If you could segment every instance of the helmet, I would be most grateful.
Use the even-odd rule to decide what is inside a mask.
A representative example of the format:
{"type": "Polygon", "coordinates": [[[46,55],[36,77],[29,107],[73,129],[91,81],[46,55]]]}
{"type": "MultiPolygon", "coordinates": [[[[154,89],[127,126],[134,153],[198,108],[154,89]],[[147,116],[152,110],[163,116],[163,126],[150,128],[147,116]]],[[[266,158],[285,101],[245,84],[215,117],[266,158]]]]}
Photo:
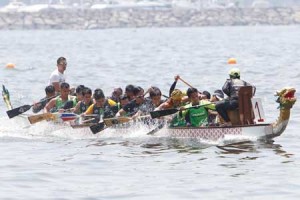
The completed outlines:
{"type": "Polygon", "coordinates": [[[181,100],[181,99],[184,95],[179,89],[175,89],[171,94],[171,99],[176,100],[181,100]]]}
{"type": "Polygon", "coordinates": [[[229,75],[233,77],[240,77],[240,70],[237,68],[233,68],[229,71],[229,75]]]}
{"type": "Polygon", "coordinates": [[[229,58],[227,62],[229,63],[227,64],[237,64],[237,62],[235,58],[229,58]]]}

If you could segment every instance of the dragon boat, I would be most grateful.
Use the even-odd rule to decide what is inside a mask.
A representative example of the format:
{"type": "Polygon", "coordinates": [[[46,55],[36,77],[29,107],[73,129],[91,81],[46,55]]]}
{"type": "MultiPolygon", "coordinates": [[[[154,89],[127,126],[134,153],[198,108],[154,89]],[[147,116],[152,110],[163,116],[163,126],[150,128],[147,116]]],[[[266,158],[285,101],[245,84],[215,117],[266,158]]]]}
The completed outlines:
{"type": "MultiPolygon", "coordinates": [[[[196,127],[166,127],[161,122],[147,133],[149,135],[162,135],[173,138],[192,138],[212,140],[217,140],[229,135],[238,136],[245,136],[254,137],[260,140],[268,140],[280,136],[287,127],[290,117],[291,110],[297,99],[295,96],[296,89],[291,87],[284,88],[276,92],[275,96],[278,97],[276,102],[279,103],[279,118],[273,123],[262,123],[261,116],[259,116],[258,123],[254,121],[254,112],[257,107],[257,104],[253,104],[252,97],[252,88],[244,87],[239,92],[239,110],[234,112],[229,115],[232,122],[233,122],[233,126],[223,127],[218,126],[196,127]]],[[[90,129],[94,134],[102,131],[108,128],[114,128],[118,130],[118,132],[128,133],[132,131],[132,119],[127,117],[122,117],[118,118],[111,118],[97,124],[80,124],[70,125],[74,128],[79,128],[90,129]]],[[[78,119],[78,115],[69,113],[59,114],[44,113],[27,117],[32,124],[43,120],[58,119],[61,121],[67,121],[71,119],[78,119]]],[[[9,94],[6,88],[3,85],[3,97],[9,109],[11,109],[11,105],[9,99],[9,94]]],[[[174,113],[179,110],[174,109],[170,112],[174,113]]],[[[261,114],[258,109],[258,114],[261,114]]],[[[163,110],[162,112],[169,111],[163,110]]],[[[153,119],[152,113],[150,113],[153,119]]]]}
{"type": "MultiPolygon", "coordinates": [[[[295,92],[297,91],[293,88],[283,88],[274,95],[278,97],[277,101],[279,104],[279,109],[280,111],[278,119],[273,123],[252,123],[244,119],[245,124],[241,119],[245,117],[245,113],[240,114],[240,120],[234,121],[233,126],[223,127],[216,126],[206,127],[167,127],[164,131],[166,136],[177,138],[194,138],[212,140],[217,140],[223,138],[227,135],[254,137],[260,140],[269,140],[279,136],[283,133],[287,126],[290,118],[291,109],[296,101],[295,92]]],[[[251,111],[252,107],[248,113],[254,113],[251,111]]],[[[241,102],[238,103],[241,104],[241,102]]]]}

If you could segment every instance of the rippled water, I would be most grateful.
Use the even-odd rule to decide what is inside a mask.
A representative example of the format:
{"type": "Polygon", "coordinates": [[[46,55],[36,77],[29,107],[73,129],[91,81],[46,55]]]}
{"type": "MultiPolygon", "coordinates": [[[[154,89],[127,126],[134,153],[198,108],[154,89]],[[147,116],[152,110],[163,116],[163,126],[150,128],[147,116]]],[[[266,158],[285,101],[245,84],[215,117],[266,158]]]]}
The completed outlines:
{"type": "MultiPolygon", "coordinates": [[[[147,128],[137,128],[124,135],[112,130],[107,130],[100,134],[93,135],[87,131],[75,130],[69,127],[57,126],[43,121],[31,127],[24,116],[8,120],[4,103],[0,103],[0,173],[0,198],[6,199],[188,199],[298,199],[300,184],[299,166],[300,162],[299,135],[299,103],[295,104],[289,126],[282,136],[269,143],[262,143],[255,141],[222,147],[223,144],[233,141],[243,141],[243,138],[226,138],[222,141],[182,141],[164,137],[146,136],[147,128]]],[[[257,96],[262,98],[267,121],[272,122],[277,118],[278,112],[273,93],[284,86],[293,86],[300,89],[300,42],[299,37],[300,27],[256,27],[227,27],[148,29],[119,29],[88,31],[0,31],[0,81],[10,90],[13,107],[30,104],[42,97],[49,75],[55,68],[56,59],[60,56],[64,56],[68,59],[67,80],[73,86],[84,84],[92,88],[101,87],[108,96],[114,87],[134,83],[146,88],[152,85],[159,86],[166,95],[175,75],[180,74],[182,78],[198,89],[212,91],[222,87],[230,67],[225,63],[229,57],[236,57],[243,78],[257,86],[257,96]],[[16,70],[3,69],[8,61],[16,64],[16,70]]],[[[187,86],[179,81],[178,88],[187,90],[187,86]]]]}

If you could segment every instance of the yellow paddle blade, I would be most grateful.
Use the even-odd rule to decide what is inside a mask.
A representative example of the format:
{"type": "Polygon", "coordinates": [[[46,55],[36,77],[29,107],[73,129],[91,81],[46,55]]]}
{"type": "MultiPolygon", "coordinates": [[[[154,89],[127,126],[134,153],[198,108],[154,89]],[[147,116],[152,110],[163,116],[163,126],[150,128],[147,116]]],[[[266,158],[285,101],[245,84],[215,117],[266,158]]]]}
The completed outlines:
{"type": "Polygon", "coordinates": [[[45,120],[54,120],[55,117],[56,116],[51,113],[42,113],[44,114],[40,114],[29,116],[28,119],[31,124],[32,124],[45,120]]]}
{"type": "Polygon", "coordinates": [[[117,124],[125,123],[130,121],[132,118],[128,117],[118,117],[116,118],[111,118],[103,119],[104,122],[106,126],[111,126],[117,124]]]}

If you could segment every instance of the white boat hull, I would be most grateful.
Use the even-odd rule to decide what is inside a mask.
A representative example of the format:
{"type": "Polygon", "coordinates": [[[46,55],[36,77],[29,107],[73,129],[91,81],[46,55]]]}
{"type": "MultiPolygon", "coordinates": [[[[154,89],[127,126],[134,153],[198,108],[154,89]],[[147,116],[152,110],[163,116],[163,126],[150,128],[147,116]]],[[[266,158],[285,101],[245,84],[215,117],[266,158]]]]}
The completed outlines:
{"type": "Polygon", "coordinates": [[[218,140],[223,138],[227,135],[237,135],[244,136],[255,137],[258,139],[265,139],[272,135],[272,125],[270,124],[261,124],[259,125],[244,126],[224,127],[201,127],[197,128],[191,127],[183,127],[169,128],[167,129],[167,133],[170,137],[181,138],[194,138],[210,140],[218,140]]]}

